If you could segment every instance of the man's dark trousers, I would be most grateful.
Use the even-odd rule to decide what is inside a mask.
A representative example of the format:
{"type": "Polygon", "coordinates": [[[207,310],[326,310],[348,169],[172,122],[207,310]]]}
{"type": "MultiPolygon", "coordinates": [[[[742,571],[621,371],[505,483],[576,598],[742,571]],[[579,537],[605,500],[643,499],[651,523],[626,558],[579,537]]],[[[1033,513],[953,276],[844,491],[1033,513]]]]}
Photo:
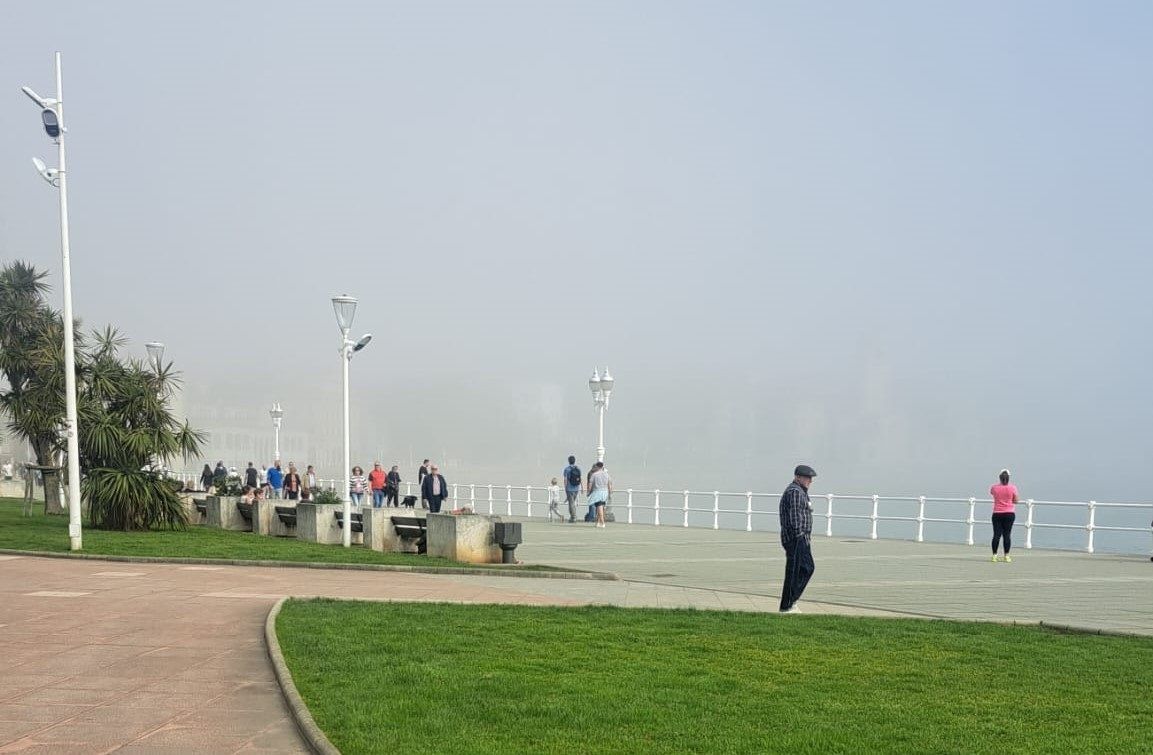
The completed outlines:
{"type": "Polygon", "coordinates": [[[792,607],[800,598],[815,570],[815,566],[812,555],[810,541],[807,536],[800,536],[788,542],[783,546],[786,552],[786,569],[780,606],[780,610],[784,611],[792,607]]]}

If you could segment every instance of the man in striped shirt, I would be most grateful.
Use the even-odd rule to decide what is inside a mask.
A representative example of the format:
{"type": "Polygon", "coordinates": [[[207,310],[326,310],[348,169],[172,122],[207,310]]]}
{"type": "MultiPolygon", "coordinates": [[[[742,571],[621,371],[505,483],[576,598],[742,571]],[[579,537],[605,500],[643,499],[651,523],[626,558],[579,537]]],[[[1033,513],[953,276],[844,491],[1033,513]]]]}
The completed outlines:
{"type": "Polygon", "coordinates": [[[808,490],[816,473],[810,466],[801,464],[795,468],[794,480],[785,490],[780,500],[779,510],[781,543],[786,553],[786,569],[779,611],[785,613],[799,613],[796,605],[815,570],[811,549],[812,513],[808,490]]]}

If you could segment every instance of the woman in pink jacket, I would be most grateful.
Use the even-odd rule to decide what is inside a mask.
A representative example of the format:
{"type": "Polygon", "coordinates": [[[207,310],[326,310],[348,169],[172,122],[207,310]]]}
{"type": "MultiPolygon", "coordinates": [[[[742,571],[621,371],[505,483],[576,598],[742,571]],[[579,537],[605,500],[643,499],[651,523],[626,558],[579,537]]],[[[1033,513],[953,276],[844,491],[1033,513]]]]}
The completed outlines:
{"type": "Polygon", "coordinates": [[[1004,562],[1009,563],[1013,562],[1010,555],[1011,543],[1011,531],[1015,518],[1015,506],[1018,501],[1018,492],[1016,486],[1009,483],[1010,475],[1008,469],[1003,469],[999,476],[1000,483],[992,486],[990,490],[993,502],[992,525],[993,529],[992,548],[992,561],[997,563],[1000,559],[997,554],[999,541],[1003,541],[1004,562]]]}

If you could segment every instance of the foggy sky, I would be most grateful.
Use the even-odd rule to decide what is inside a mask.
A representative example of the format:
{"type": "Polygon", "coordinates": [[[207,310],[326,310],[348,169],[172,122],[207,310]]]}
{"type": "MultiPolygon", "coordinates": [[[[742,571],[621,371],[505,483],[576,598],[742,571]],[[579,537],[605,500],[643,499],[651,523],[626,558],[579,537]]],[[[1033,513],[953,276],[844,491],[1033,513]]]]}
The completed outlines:
{"type": "Polygon", "coordinates": [[[54,302],[60,293],[56,194],[33,173],[29,157],[56,158],[20,85],[52,94],[52,52],[63,51],[75,308],[87,325],[117,324],[142,356],[144,341],[159,339],[186,379],[185,410],[201,429],[244,428],[271,440],[268,404],[285,405],[285,430],[334,447],[340,440],[340,360],[330,296],[346,292],[361,298],[354,331],[377,339],[352,361],[354,461],[443,458],[450,481],[547,484],[571,451],[587,463],[595,446],[595,419],[586,382],[594,366],[609,365],[618,383],[607,418],[609,464],[619,485],[777,490],[801,460],[818,468],[818,491],[980,495],[1004,465],[1030,498],[1153,499],[1150,282],[1153,233],[1153,6],[1142,2],[752,3],[102,3],[2,4],[0,12],[0,259],[25,258],[51,271],[54,302]]]}

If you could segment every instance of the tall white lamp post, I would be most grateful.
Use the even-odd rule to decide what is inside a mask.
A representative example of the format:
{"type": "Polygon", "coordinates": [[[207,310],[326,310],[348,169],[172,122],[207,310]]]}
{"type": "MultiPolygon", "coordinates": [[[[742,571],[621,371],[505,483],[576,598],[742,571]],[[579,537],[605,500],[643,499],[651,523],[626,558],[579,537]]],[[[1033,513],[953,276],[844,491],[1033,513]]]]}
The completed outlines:
{"type": "Polygon", "coordinates": [[[614,384],[614,380],[606,366],[602,375],[596,368],[588,383],[593,396],[594,406],[598,413],[598,430],[597,461],[603,462],[605,457],[604,436],[604,415],[609,402],[614,384]]]}
{"type": "Polygon", "coordinates": [[[343,501],[343,547],[350,547],[352,526],[350,489],[351,483],[350,434],[349,423],[349,364],[353,354],[368,345],[372,338],[371,334],[364,335],[356,342],[349,340],[349,334],[355,315],[358,300],[354,296],[342,295],[332,298],[333,307],[341,333],[341,344],[340,351],[342,366],[343,401],[344,475],[344,486],[341,494],[343,501]]]}
{"type": "Polygon", "coordinates": [[[56,98],[43,98],[26,86],[21,90],[41,108],[43,125],[47,134],[58,146],[58,169],[48,168],[42,160],[32,158],[36,169],[46,181],[59,189],[62,262],[64,351],[65,365],[65,426],[67,453],[69,526],[70,550],[82,550],[80,491],[80,480],[74,344],[67,199],[65,144],[65,128],[62,99],[61,53],[55,53],[56,98]]]}
{"type": "Polygon", "coordinates": [[[274,426],[274,461],[280,461],[279,433],[284,412],[279,402],[275,402],[269,412],[271,418],[274,426]]]}

